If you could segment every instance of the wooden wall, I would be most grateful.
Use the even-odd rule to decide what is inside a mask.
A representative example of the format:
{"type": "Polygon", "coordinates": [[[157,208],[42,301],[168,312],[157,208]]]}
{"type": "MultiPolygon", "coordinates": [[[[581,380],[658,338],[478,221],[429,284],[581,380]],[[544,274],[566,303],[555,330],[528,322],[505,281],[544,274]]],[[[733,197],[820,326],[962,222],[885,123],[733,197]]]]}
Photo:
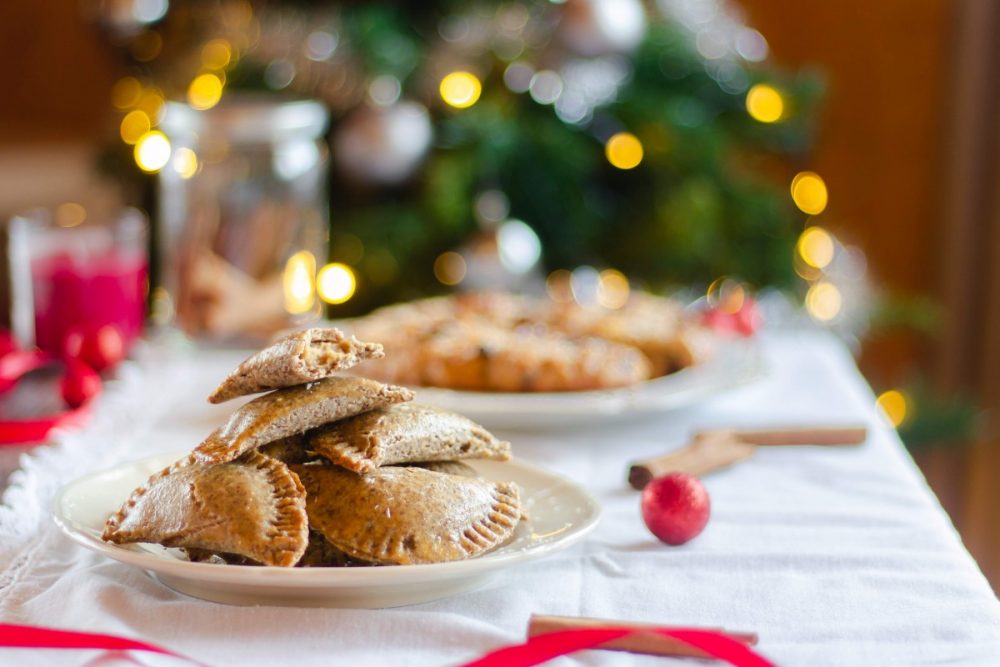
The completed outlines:
{"type": "MultiPolygon", "coordinates": [[[[828,87],[812,168],[824,177],[830,190],[830,204],[820,220],[845,242],[860,245],[867,255],[871,277],[880,288],[894,294],[936,294],[941,279],[942,199],[946,154],[942,136],[948,120],[955,1],[947,0],[840,0],[836,2],[803,2],[764,0],[742,0],[749,22],[767,37],[775,63],[789,67],[812,67],[823,73],[828,87]]],[[[876,338],[867,345],[862,365],[875,384],[886,388],[903,381],[913,358],[930,354],[926,342],[904,332],[876,338]]]]}
{"type": "Polygon", "coordinates": [[[103,126],[108,116],[110,88],[115,79],[115,65],[113,53],[97,26],[86,19],[83,12],[88,3],[77,0],[46,0],[42,3],[23,0],[6,0],[0,4],[0,60],[3,64],[4,78],[0,100],[0,142],[15,142],[26,133],[33,137],[58,138],[89,138],[103,126]]]}
{"type": "Polygon", "coordinates": [[[983,411],[983,428],[974,443],[916,452],[917,459],[983,570],[1000,592],[1000,536],[995,512],[1000,503],[1000,194],[1000,5],[992,0],[841,0],[837,3],[742,0],[751,24],[765,35],[779,64],[819,67],[829,79],[829,92],[813,167],[826,178],[832,196],[824,222],[846,240],[859,243],[865,249],[874,278],[886,289],[934,298],[942,309],[939,335],[929,339],[897,334],[879,337],[866,344],[861,367],[877,387],[905,379],[906,370],[916,365],[943,393],[960,392],[976,397],[983,411]]]}

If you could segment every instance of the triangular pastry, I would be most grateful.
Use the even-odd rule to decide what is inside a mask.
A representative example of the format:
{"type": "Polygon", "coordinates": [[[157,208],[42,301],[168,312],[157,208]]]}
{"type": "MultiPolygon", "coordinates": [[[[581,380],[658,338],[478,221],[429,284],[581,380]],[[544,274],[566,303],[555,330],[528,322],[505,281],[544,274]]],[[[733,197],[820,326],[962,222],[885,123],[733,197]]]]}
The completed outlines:
{"type": "Polygon", "coordinates": [[[468,465],[460,461],[430,461],[405,464],[413,467],[417,467],[435,472],[474,478],[479,476],[475,469],[468,465]]]}
{"type": "Polygon", "coordinates": [[[260,564],[287,567],[295,565],[306,550],[308,538],[305,492],[298,478],[282,463],[253,451],[237,461],[211,466],[200,465],[191,455],[151,477],[147,483],[135,490],[119,510],[106,521],[103,539],[119,544],[139,542],[156,543],[169,547],[186,547],[198,554],[204,552],[222,553],[245,557],[260,564]]]}
{"type": "Polygon", "coordinates": [[[443,461],[470,458],[505,460],[510,459],[510,443],[497,439],[485,429],[464,416],[436,408],[417,404],[399,404],[361,414],[307,434],[307,447],[334,463],[359,473],[369,472],[380,466],[411,462],[443,461]]]}
{"type": "Polygon", "coordinates": [[[218,387],[209,397],[209,403],[220,403],[239,396],[257,393],[314,381],[330,376],[337,371],[349,369],[361,361],[384,357],[383,347],[377,343],[361,342],[335,328],[311,328],[286,336],[242,362],[218,387]]]}
{"type": "Polygon", "coordinates": [[[220,463],[233,460],[245,452],[286,437],[332,422],[395,403],[412,400],[413,392],[402,387],[387,385],[366,378],[334,376],[306,384],[277,390],[246,403],[233,413],[225,425],[219,428],[194,449],[194,455],[201,463],[220,463]]]}
{"type": "Polygon", "coordinates": [[[290,466],[299,476],[307,492],[307,510],[311,529],[322,533],[333,546],[354,558],[378,564],[411,564],[444,562],[469,558],[493,549],[510,538],[520,519],[519,494],[515,484],[440,473],[413,467],[384,467],[365,475],[359,475],[339,467],[313,464],[290,466]]]}

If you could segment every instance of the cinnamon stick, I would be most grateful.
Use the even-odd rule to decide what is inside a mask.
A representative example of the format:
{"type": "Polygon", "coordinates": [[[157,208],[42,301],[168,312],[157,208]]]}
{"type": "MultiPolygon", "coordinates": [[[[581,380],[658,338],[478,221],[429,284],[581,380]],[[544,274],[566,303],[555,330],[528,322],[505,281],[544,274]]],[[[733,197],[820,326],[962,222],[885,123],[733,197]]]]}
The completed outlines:
{"type": "Polygon", "coordinates": [[[753,429],[715,429],[695,432],[695,439],[706,437],[716,433],[724,432],[732,434],[741,441],[760,446],[825,445],[853,445],[863,443],[867,437],[867,427],[861,423],[851,425],[827,426],[807,426],[753,429]]]}
{"type": "MultiPolygon", "coordinates": [[[[661,656],[692,657],[704,658],[709,656],[701,650],[668,637],[652,633],[640,633],[631,635],[607,642],[597,648],[604,650],[613,650],[661,656]]],[[[640,631],[651,628],[664,627],[659,625],[578,617],[531,615],[527,633],[528,637],[564,630],[597,627],[608,627],[625,628],[640,631]]],[[[729,637],[748,646],[756,645],[758,639],[756,634],[731,632],[717,628],[705,628],[724,633],[729,637]]]]}
{"type": "Polygon", "coordinates": [[[630,467],[628,481],[633,488],[641,490],[653,479],[674,472],[681,472],[697,477],[717,469],[723,468],[750,457],[756,449],[756,445],[738,439],[733,431],[716,430],[704,432],[698,436],[686,447],[663,456],[634,463],[630,467]]]}

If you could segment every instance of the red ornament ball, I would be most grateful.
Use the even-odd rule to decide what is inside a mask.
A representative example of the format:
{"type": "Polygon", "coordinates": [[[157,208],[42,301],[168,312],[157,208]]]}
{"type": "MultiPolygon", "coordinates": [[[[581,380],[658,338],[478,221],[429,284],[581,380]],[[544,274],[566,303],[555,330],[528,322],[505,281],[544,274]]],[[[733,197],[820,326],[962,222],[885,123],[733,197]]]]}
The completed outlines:
{"type": "Polygon", "coordinates": [[[71,408],[78,408],[97,396],[101,391],[102,386],[100,378],[97,373],[83,362],[76,359],[67,359],[65,362],[67,367],[65,374],[60,382],[60,393],[65,404],[71,408]]]}
{"type": "Polygon", "coordinates": [[[672,473],[653,480],[643,489],[641,505],[643,519],[650,531],[663,542],[672,545],[684,544],[700,534],[706,525],[710,515],[710,500],[706,489],[696,477],[682,473],[672,473]]]}

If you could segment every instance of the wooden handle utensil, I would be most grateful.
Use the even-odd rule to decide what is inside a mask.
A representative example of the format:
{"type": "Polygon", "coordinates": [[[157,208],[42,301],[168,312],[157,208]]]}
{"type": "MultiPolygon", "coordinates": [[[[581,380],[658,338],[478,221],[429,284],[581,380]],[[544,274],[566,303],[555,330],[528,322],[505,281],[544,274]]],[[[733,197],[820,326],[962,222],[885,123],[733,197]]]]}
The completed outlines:
{"type": "Polygon", "coordinates": [[[682,472],[697,477],[714,470],[722,468],[750,457],[756,449],[756,445],[738,440],[731,431],[712,431],[695,438],[690,444],[683,448],[660,457],[635,463],[629,468],[629,483],[633,488],[641,489],[654,479],[672,472],[682,472]]]}
{"type": "Polygon", "coordinates": [[[851,445],[863,443],[867,437],[867,427],[863,425],[845,425],[843,426],[809,426],[760,429],[716,429],[696,432],[693,438],[697,439],[719,433],[729,433],[741,441],[760,446],[831,445],[851,445]]]}
{"type": "Polygon", "coordinates": [[[682,472],[694,476],[700,476],[712,471],[723,468],[750,457],[759,446],[819,445],[824,446],[861,444],[867,437],[867,428],[863,425],[841,426],[811,426],[745,430],[723,429],[704,430],[695,433],[691,443],[685,447],[660,457],[637,462],[629,467],[628,481],[633,488],[641,490],[653,479],[674,472],[682,472]]]}

